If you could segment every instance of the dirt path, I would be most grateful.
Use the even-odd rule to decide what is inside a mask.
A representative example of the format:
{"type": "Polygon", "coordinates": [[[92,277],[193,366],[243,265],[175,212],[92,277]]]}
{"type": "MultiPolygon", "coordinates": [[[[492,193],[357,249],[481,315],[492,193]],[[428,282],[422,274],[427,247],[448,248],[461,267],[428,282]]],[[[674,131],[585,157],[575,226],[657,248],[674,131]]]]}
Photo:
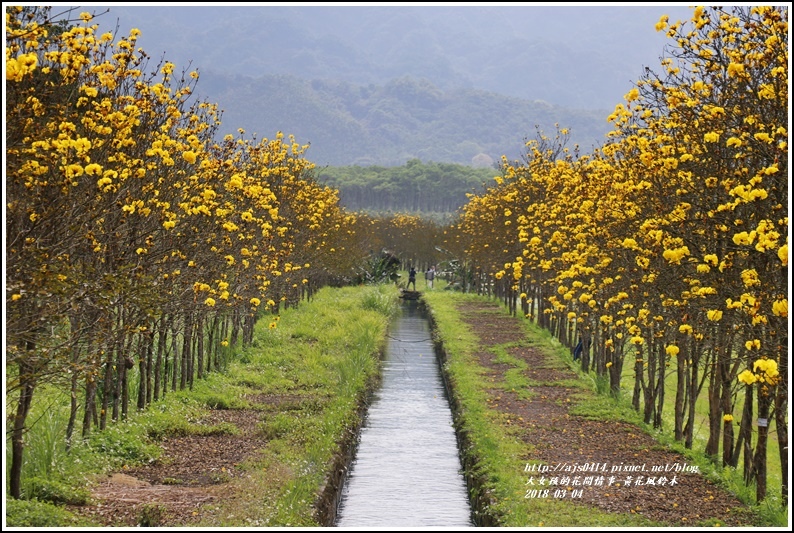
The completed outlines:
{"type": "MultiPolygon", "coordinates": [[[[143,525],[169,527],[189,526],[198,522],[205,514],[213,512],[212,502],[234,496],[229,493],[228,481],[245,474],[238,467],[245,459],[266,446],[267,441],[255,427],[263,416],[261,410],[249,409],[211,410],[202,422],[207,425],[231,424],[237,427],[239,434],[192,435],[167,437],[159,445],[164,449],[161,458],[147,465],[125,469],[101,479],[92,488],[92,504],[68,508],[72,512],[89,518],[105,526],[132,527],[143,525]]],[[[277,402],[280,398],[258,398],[256,402],[265,403],[277,402]]]]}
{"type": "Polygon", "coordinates": [[[565,385],[578,377],[560,361],[548,358],[526,341],[520,322],[506,317],[498,302],[462,303],[458,309],[463,320],[480,340],[484,350],[477,354],[481,366],[487,369],[487,376],[494,384],[489,401],[491,408],[505,414],[527,446],[529,459],[541,461],[549,468],[548,472],[526,471],[527,490],[547,490],[562,497],[610,512],[633,513],[677,527],[702,525],[749,526],[750,512],[738,499],[716,486],[702,475],[693,472],[685,457],[665,449],[641,429],[625,423],[587,419],[570,413],[583,391],[565,385]],[[511,356],[525,361],[528,367],[525,373],[531,381],[542,385],[530,387],[530,399],[520,399],[518,394],[498,387],[511,365],[496,362],[489,348],[502,344],[510,344],[507,350],[511,356]]]}
{"type": "MultiPolygon", "coordinates": [[[[576,490],[576,501],[607,511],[638,514],[676,526],[716,523],[725,526],[748,525],[748,513],[738,500],[715,486],[702,476],[684,471],[686,459],[661,447],[643,431],[624,423],[590,420],[571,414],[570,409],[582,391],[563,384],[577,377],[559,361],[548,360],[528,344],[519,322],[506,316],[497,303],[466,304],[459,309],[463,319],[481,340],[483,351],[478,354],[480,364],[488,369],[487,378],[493,382],[490,401],[491,408],[505,414],[527,444],[528,457],[556,468],[556,472],[527,472],[528,490],[563,490],[569,500],[576,490]],[[495,362],[490,347],[511,342],[508,353],[527,362],[526,374],[532,381],[543,385],[532,387],[531,399],[526,400],[498,386],[511,366],[495,362]],[[606,471],[568,472],[575,465],[603,465],[606,471]],[[631,467],[645,464],[646,472],[611,472],[612,468],[621,465],[631,467]],[[651,467],[670,467],[667,472],[649,472],[651,467]],[[634,483],[642,474],[643,484],[634,483]]],[[[261,410],[212,410],[204,422],[209,425],[228,423],[237,427],[240,433],[200,436],[168,437],[161,443],[165,451],[161,459],[145,466],[127,469],[102,479],[92,488],[93,503],[69,509],[106,526],[136,526],[142,522],[157,526],[174,527],[194,525],[214,512],[213,502],[234,497],[228,482],[244,473],[237,465],[268,444],[256,427],[263,415],[261,410]]],[[[286,398],[259,397],[250,400],[256,404],[269,404],[290,400],[286,398]]]]}

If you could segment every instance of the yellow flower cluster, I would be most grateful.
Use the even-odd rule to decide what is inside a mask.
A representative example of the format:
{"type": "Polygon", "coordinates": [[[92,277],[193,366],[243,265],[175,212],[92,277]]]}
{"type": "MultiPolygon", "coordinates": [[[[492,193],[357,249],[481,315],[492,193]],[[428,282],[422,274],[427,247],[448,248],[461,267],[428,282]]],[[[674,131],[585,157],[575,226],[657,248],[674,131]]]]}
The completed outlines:
{"type": "Polygon", "coordinates": [[[775,360],[764,357],[756,360],[753,364],[753,370],[746,369],[737,376],[738,381],[747,385],[752,385],[756,383],[773,385],[777,383],[780,378],[777,363],[775,360]]]}
{"type": "Polygon", "coordinates": [[[27,54],[22,54],[16,57],[7,58],[6,63],[6,80],[11,81],[20,82],[28,74],[32,72],[36,69],[38,62],[38,58],[36,54],[32,52],[27,54]]]}

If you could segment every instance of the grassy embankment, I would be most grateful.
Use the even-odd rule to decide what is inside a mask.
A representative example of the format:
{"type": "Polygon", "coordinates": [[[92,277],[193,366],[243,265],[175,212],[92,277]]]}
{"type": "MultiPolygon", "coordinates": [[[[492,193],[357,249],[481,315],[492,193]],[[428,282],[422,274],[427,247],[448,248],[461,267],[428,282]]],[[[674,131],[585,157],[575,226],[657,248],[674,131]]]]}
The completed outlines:
{"type": "MultiPolygon", "coordinates": [[[[160,454],[156,439],[166,435],[234,433],[235,428],[227,425],[209,426],[195,423],[213,407],[260,409],[262,413],[261,432],[271,439],[264,452],[238,466],[247,474],[228,481],[229,492],[240,496],[213,504],[200,526],[317,526],[314,504],[341,436],[356,423],[358,401],[377,376],[377,355],[397,300],[393,284],[388,286],[322,290],[314,301],[284,312],[277,329],[269,330],[265,319],[257,325],[253,347],[238,350],[226,372],[196,383],[193,391],[172,392],[167,399],[75,447],[68,456],[62,449],[68,398],[50,393],[34,406],[37,423],[31,430],[24,481],[26,494],[47,502],[76,503],[87,500],[86,484],[96,475],[151,460],[160,454]],[[271,405],[252,405],[246,397],[297,395],[308,409],[273,410],[271,405]]],[[[494,502],[490,514],[501,517],[503,527],[537,525],[552,515],[566,517],[564,525],[584,526],[653,525],[635,515],[610,515],[583,509],[566,502],[523,498],[525,478],[522,472],[526,450],[502,418],[488,408],[486,387],[525,390],[529,384],[521,371],[521,361],[512,361],[503,346],[495,348],[500,361],[514,365],[503,383],[484,383],[470,357],[477,350],[477,340],[461,322],[455,310],[456,301],[479,296],[443,291],[443,281],[438,280],[434,291],[418,286],[430,306],[449,360],[448,371],[455,385],[455,397],[465,409],[466,432],[477,461],[475,473],[485,482],[475,490],[494,502]]],[[[92,526],[69,516],[59,504],[11,500],[7,508],[7,526],[92,526]]],[[[594,395],[596,384],[588,375],[575,384],[589,400],[577,406],[578,413],[610,419],[625,419],[644,427],[625,401],[594,395]]],[[[567,350],[526,320],[522,321],[534,345],[553,355],[561,366],[575,368],[567,350]]],[[[702,470],[742,495],[731,473],[717,470],[701,456],[681,449],[702,470]]],[[[771,505],[761,509],[769,526],[786,525],[785,511],[771,505]]],[[[658,432],[653,435],[676,448],[669,438],[658,432]]],[[[744,501],[751,501],[751,490],[745,490],[744,501]]]]}
{"type": "MultiPolygon", "coordinates": [[[[523,468],[526,462],[526,447],[514,433],[510,425],[503,416],[488,407],[488,388],[518,391],[520,397],[531,384],[522,371],[526,363],[511,357],[502,345],[492,348],[499,362],[511,365],[502,382],[485,381],[473,356],[479,349],[477,339],[461,321],[456,309],[456,303],[481,300],[482,297],[440,290],[443,286],[437,285],[436,290],[425,292],[424,299],[430,309],[447,357],[447,370],[454,387],[454,396],[461,409],[461,420],[475,465],[470,469],[483,483],[477,490],[483,499],[492,503],[486,513],[498,519],[502,527],[524,527],[528,525],[581,526],[605,527],[614,526],[659,526],[634,515],[605,513],[561,500],[557,501],[523,497],[526,479],[523,468]],[[548,516],[555,516],[556,524],[548,524],[548,516]]],[[[550,356],[549,360],[561,368],[567,367],[579,373],[580,379],[565,386],[578,388],[582,393],[575,395],[572,413],[608,420],[622,420],[636,425],[670,448],[685,455],[690,464],[695,464],[713,481],[736,495],[751,507],[754,501],[754,488],[745,487],[741,480],[741,475],[733,470],[716,467],[697,449],[703,450],[702,442],[695,450],[686,450],[681,444],[674,442],[669,432],[657,432],[644,423],[625,398],[613,398],[606,394],[597,394],[598,387],[594,376],[582,374],[569,351],[546,332],[527,320],[515,319],[521,321],[533,346],[550,356]]],[[[760,521],[770,526],[785,526],[788,520],[786,508],[781,507],[778,499],[773,498],[756,507],[760,521]]],[[[776,457],[770,454],[770,474],[780,467],[776,457]]],[[[510,319],[505,308],[505,319],[510,319]]]]}
{"type": "Polygon", "coordinates": [[[68,395],[51,391],[40,395],[30,419],[38,421],[31,427],[22,484],[28,500],[7,499],[6,516],[8,526],[96,526],[65,511],[64,503],[79,504],[89,501],[88,486],[98,475],[152,461],[161,455],[158,439],[171,435],[237,434],[238,429],[230,423],[211,425],[201,422],[212,408],[253,409],[259,419],[258,430],[269,439],[265,448],[236,467],[243,470],[225,481],[228,496],[201,511],[202,526],[319,526],[315,505],[340,449],[339,443],[352,434],[359,420],[359,406],[379,377],[379,360],[389,323],[398,307],[398,294],[393,285],[321,290],[313,300],[282,313],[277,329],[268,329],[268,319],[257,322],[253,346],[233,349],[235,354],[226,371],[196,382],[193,389],[169,393],[166,399],[77,445],[67,454],[63,447],[68,412],[68,395]],[[287,405],[272,401],[281,397],[291,398],[287,405]]]}

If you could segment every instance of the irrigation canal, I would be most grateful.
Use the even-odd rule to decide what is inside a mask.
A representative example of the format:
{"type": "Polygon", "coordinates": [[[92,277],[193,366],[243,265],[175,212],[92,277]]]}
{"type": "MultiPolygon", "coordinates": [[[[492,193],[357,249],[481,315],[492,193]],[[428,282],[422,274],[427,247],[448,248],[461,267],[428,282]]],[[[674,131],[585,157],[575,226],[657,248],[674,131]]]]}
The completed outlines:
{"type": "Polygon", "coordinates": [[[343,487],[336,519],[336,527],[422,527],[427,526],[474,527],[450,406],[431,339],[430,326],[417,301],[402,302],[402,312],[392,325],[383,365],[381,386],[374,394],[363,423],[354,459],[343,487]]]}

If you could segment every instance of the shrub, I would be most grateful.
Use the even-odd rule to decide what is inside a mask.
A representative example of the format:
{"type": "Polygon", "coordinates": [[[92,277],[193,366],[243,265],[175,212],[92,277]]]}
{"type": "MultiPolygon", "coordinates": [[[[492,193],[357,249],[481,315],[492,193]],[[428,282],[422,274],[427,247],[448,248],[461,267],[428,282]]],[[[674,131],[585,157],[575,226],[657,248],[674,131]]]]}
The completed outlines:
{"type": "Polygon", "coordinates": [[[90,526],[92,525],[56,505],[36,500],[20,500],[8,498],[5,505],[6,517],[6,527],[33,527],[38,528],[43,527],[90,526]]]}
{"type": "Polygon", "coordinates": [[[34,477],[28,483],[26,494],[27,498],[55,504],[84,505],[90,500],[90,492],[84,488],[74,488],[55,480],[38,477],[34,477]]]}

